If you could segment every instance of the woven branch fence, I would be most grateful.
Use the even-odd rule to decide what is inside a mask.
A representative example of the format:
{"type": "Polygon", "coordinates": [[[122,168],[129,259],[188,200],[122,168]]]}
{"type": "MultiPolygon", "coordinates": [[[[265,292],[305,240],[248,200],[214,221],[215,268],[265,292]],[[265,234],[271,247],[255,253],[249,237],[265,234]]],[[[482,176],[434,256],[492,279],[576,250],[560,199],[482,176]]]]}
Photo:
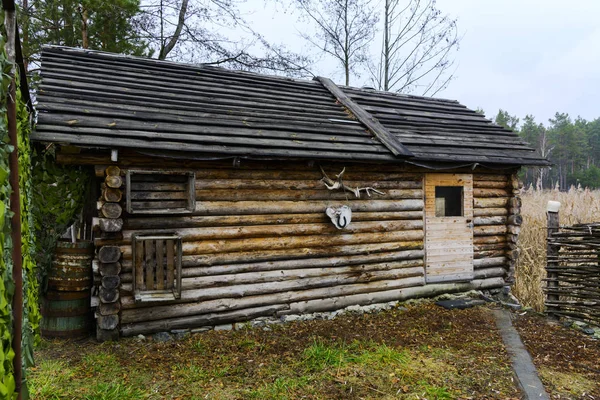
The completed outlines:
{"type": "Polygon", "coordinates": [[[600,223],[582,224],[558,228],[552,226],[553,220],[549,214],[549,227],[547,254],[546,305],[547,313],[562,317],[567,317],[585,322],[593,325],[600,326],[600,223]]]}

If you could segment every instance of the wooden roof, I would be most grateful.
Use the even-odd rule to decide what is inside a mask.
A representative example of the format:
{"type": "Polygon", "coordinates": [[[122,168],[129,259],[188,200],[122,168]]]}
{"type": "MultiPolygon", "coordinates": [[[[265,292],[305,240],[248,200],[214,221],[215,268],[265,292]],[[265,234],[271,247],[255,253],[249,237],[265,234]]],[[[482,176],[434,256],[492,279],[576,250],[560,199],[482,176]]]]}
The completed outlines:
{"type": "Polygon", "coordinates": [[[453,101],[336,86],[324,77],[312,81],[270,76],[199,65],[192,65],[61,47],[46,47],[42,53],[42,82],[37,96],[38,124],[31,138],[40,141],[62,143],[85,147],[124,148],[181,153],[190,156],[215,155],[266,158],[296,158],[390,162],[416,161],[507,164],[514,165],[548,165],[547,161],[539,158],[515,133],[497,126],[479,114],[453,101]]]}

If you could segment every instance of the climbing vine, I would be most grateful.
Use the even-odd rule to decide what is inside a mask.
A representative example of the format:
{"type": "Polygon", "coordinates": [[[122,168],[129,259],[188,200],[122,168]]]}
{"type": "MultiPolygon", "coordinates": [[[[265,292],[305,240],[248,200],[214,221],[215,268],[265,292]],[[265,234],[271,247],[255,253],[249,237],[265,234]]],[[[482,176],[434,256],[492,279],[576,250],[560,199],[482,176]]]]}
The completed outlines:
{"type": "MultiPolygon", "coordinates": [[[[9,155],[13,150],[9,144],[6,116],[7,112],[6,108],[10,78],[11,63],[7,60],[4,50],[5,40],[2,34],[0,38],[0,68],[2,72],[2,78],[0,82],[0,204],[0,330],[1,349],[0,354],[0,399],[12,399],[15,395],[15,382],[13,364],[14,352],[12,348],[12,334],[11,330],[12,322],[11,305],[14,292],[14,286],[12,276],[12,266],[11,251],[12,245],[10,235],[10,219],[13,215],[10,211],[10,198],[11,188],[9,182],[9,155]]],[[[0,14],[0,21],[4,20],[2,12],[0,14]]],[[[0,26],[0,31],[4,34],[4,27],[0,26]]]]}

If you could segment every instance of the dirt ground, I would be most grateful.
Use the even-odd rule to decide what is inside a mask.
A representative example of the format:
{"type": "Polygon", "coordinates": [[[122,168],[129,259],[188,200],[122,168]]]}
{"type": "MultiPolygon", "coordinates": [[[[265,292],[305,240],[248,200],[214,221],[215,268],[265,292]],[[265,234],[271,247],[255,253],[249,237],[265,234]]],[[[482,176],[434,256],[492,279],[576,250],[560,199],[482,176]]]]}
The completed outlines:
{"type": "MultiPolygon", "coordinates": [[[[374,314],[345,315],[333,320],[306,321],[238,331],[211,331],[164,343],[127,338],[115,343],[98,344],[92,338],[80,341],[46,341],[36,355],[37,366],[30,374],[30,386],[33,399],[341,399],[519,399],[519,393],[513,378],[509,360],[488,307],[448,311],[428,302],[374,314]]],[[[591,342],[580,333],[549,325],[533,316],[519,316],[517,324],[543,373],[542,378],[556,398],[599,398],[597,386],[592,390],[585,386],[599,381],[598,366],[600,351],[597,342],[591,342]],[[574,376],[578,378],[576,388],[559,382],[574,376]],[[555,352],[557,337],[568,342],[559,353],[555,352]],[[564,361],[566,352],[570,361],[564,361]]]]}
{"type": "Polygon", "coordinates": [[[572,328],[565,328],[560,323],[534,313],[522,313],[516,315],[514,323],[524,343],[531,355],[544,385],[554,399],[600,399],[600,342],[572,328]]]}

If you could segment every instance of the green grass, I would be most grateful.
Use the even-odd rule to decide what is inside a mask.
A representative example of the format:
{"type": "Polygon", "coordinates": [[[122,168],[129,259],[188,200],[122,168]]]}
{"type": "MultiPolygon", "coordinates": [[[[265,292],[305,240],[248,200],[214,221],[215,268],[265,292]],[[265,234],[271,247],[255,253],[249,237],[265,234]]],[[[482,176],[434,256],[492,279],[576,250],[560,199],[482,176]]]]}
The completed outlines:
{"type": "Polygon", "coordinates": [[[481,315],[450,313],[433,308],[416,308],[410,317],[393,312],[360,316],[332,321],[318,321],[280,326],[270,331],[248,329],[228,332],[207,332],[165,343],[124,339],[116,343],[98,344],[91,340],[87,342],[47,342],[36,355],[38,365],[29,375],[31,399],[137,400],[182,399],[328,399],[351,398],[384,399],[424,399],[483,398],[489,394],[490,387],[497,390],[497,398],[517,397],[509,364],[494,330],[486,331],[488,325],[481,315]],[[438,334],[439,322],[443,319],[443,337],[438,334]],[[473,332],[473,326],[483,328],[478,332],[473,332]]]}

